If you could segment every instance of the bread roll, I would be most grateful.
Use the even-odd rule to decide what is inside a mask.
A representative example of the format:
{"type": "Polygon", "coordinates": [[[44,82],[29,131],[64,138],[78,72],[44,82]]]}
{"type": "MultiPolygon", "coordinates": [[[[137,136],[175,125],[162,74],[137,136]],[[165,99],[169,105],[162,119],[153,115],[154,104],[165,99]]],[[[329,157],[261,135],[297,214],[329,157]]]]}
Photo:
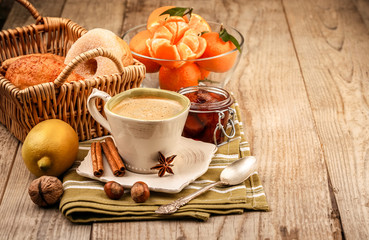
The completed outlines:
{"type": "MultiPolygon", "coordinates": [[[[87,51],[100,47],[104,48],[112,52],[121,62],[124,67],[133,64],[133,58],[127,43],[112,32],[105,29],[97,28],[89,31],[78,39],[72,46],[68,52],[65,59],[65,64],[67,64],[73,60],[78,55],[87,51]]],[[[97,57],[80,64],[76,67],[75,72],[86,78],[96,77],[97,76],[114,74],[119,72],[113,61],[108,58],[104,57],[97,57]]]]}
{"type": "MultiPolygon", "coordinates": [[[[9,59],[5,61],[2,65],[3,70],[5,70],[5,78],[7,79],[20,89],[24,89],[31,86],[39,84],[48,82],[52,82],[55,80],[65,67],[64,61],[64,57],[63,57],[49,53],[45,54],[33,54],[21,56],[14,58],[9,59]]],[[[75,81],[84,79],[83,77],[73,72],[72,72],[66,81],[67,82],[75,81]]]]}

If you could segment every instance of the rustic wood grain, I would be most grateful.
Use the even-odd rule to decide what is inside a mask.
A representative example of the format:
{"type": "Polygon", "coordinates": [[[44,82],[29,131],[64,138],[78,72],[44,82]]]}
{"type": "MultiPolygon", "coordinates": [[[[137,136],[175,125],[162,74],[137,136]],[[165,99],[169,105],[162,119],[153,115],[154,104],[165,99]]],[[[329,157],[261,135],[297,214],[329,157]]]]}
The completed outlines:
{"type": "Polygon", "coordinates": [[[6,188],[8,183],[8,178],[13,168],[14,159],[16,151],[17,151],[18,143],[17,139],[2,125],[0,125],[0,170],[1,168],[0,175],[0,204],[1,204],[4,194],[6,188]]]}
{"type": "Polygon", "coordinates": [[[124,15],[125,1],[117,0],[102,1],[94,0],[67,0],[65,4],[63,12],[61,16],[67,18],[71,19],[78,24],[83,27],[89,30],[93,28],[104,28],[112,31],[118,35],[123,21],[124,15]]]}
{"type": "Polygon", "coordinates": [[[13,5],[14,1],[15,0],[3,0],[1,1],[0,2],[0,29],[2,29],[2,27],[4,24],[13,5]]]}
{"type": "MultiPolygon", "coordinates": [[[[35,23],[35,19],[31,15],[27,9],[20,4],[15,2],[3,27],[3,29],[11,29],[35,23]]],[[[40,0],[32,0],[31,3],[38,11],[43,17],[59,17],[62,11],[65,0],[46,0],[48,1],[40,0]]]]}
{"type": "Polygon", "coordinates": [[[352,2],[347,0],[332,0],[330,1],[284,1],[288,19],[298,55],[306,87],[320,139],[325,160],[337,203],[346,239],[369,239],[369,140],[369,79],[369,37],[368,30],[352,2]]]}
{"type": "MultiPolygon", "coordinates": [[[[241,215],[215,216],[204,222],[186,220],[176,221],[139,221],[89,224],[83,225],[72,224],[55,208],[45,209],[39,208],[32,203],[27,192],[28,186],[34,178],[25,167],[21,155],[21,146],[4,127],[0,125],[0,214],[4,217],[0,223],[0,239],[210,239],[342,239],[369,239],[369,192],[368,187],[369,171],[369,81],[369,46],[367,0],[332,0],[324,1],[234,0],[216,1],[195,0],[171,1],[167,0],[153,1],[120,0],[108,1],[47,0],[31,0],[43,16],[61,16],[69,18],[88,29],[99,27],[106,28],[120,35],[131,27],[145,23],[148,15],[153,9],[164,5],[193,6],[205,19],[224,23],[235,27],[242,32],[246,40],[243,56],[230,84],[226,87],[235,94],[241,108],[245,132],[251,144],[251,151],[258,159],[260,177],[264,185],[270,206],[271,212],[248,212],[241,215]]],[[[13,28],[35,22],[19,3],[15,3],[3,28],[13,28]]]]}
{"type": "Polygon", "coordinates": [[[369,31],[369,1],[367,0],[353,0],[353,2],[355,5],[363,20],[366,25],[366,26],[369,31]]]}
{"type": "Polygon", "coordinates": [[[2,218],[0,222],[0,239],[89,239],[90,231],[90,225],[74,225],[67,220],[59,211],[57,206],[50,208],[40,208],[33,203],[29,197],[28,192],[28,187],[33,179],[36,179],[28,170],[23,162],[21,155],[20,146],[16,156],[14,165],[8,181],[8,185],[5,191],[3,200],[0,206],[0,214],[2,218]]]}
{"type": "Polygon", "coordinates": [[[239,22],[238,26],[242,32],[246,31],[246,51],[230,87],[236,95],[240,102],[247,135],[251,143],[251,151],[259,161],[259,173],[264,184],[271,210],[267,213],[255,213],[250,216],[246,215],[244,220],[246,226],[258,223],[253,230],[243,232],[243,237],[247,237],[250,233],[251,238],[282,239],[332,239],[334,231],[331,227],[332,221],[328,216],[332,208],[329,195],[328,179],[320,144],[302,77],[283,8],[280,1],[250,1],[239,5],[243,18],[233,17],[239,22]]]}

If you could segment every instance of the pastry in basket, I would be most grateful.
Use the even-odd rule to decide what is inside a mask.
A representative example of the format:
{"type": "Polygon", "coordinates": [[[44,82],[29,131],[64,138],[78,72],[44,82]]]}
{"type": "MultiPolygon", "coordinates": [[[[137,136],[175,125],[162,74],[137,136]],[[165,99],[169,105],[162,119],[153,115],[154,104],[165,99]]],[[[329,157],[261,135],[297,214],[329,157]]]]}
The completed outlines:
{"type": "MultiPolygon", "coordinates": [[[[52,82],[55,80],[65,67],[64,61],[64,57],[63,57],[49,53],[45,54],[33,54],[21,56],[9,59],[3,62],[1,67],[3,72],[5,71],[5,78],[7,79],[17,87],[20,89],[24,89],[31,86],[39,84],[48,82],[52,82]]],[[[66,82],[76,81],[85,79],[83,77],[73,72],[71,73],[66,82]]]]}
{"type": "MultiPolygon", "coordinates": [[[[133,64],[133,57],[127,43],[112,32],[105,29],[97,28],[89,31],[78,39],[72,46],[67,53],[65,60],[65,64],[67,64],[73,60],[76,56],[89,50],[101,47],[106,49],[113,53],[121,62],[124,68],[125,67],[133,64]]],[[[110,75],[119,72],[114,62],[107,58],[103,57],[97,57],[80,64],[76,67],[75,72],[79,74],[87,79],[88,78],[104,75],[110,75]]]]}

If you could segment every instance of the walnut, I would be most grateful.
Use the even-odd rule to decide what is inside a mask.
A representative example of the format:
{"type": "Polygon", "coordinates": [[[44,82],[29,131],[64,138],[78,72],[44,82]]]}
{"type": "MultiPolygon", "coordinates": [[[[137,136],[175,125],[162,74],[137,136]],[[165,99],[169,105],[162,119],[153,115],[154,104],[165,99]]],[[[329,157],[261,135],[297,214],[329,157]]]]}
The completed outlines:
{"type": "Polygon", "coordinates": [[[63,193],[63,187],[61,182],[58,178],[51,176],[40,176],[42,177],[36,179],[31,183],[29,187],[29,191],[28,191],[32,201],[39,206],[43,207],[50,206],[54,204],[59,201],[60,198],[63,193]]]}

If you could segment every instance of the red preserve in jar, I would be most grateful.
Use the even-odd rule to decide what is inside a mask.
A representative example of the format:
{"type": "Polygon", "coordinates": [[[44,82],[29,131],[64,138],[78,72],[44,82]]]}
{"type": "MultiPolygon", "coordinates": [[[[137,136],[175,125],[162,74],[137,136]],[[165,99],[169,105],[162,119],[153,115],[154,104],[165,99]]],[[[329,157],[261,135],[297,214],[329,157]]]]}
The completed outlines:
{"type": "Polygon", "coordinates": [[[181,89],[179,93],[184,95],[190,99],[191,105],[188,117],[185,124],[184,130],[182,136],[206,142],[218,144],[224,141],[226,136],[230,138],[234,137],[235,132],[233,120],[234,112],[230,107],[234,101],[231,95],[226,90],[217,87],[203,86],[194,86],[181,89]],[[232,128],[229,134],[226,133],[227,125],[231,125],[232,128]]]}

